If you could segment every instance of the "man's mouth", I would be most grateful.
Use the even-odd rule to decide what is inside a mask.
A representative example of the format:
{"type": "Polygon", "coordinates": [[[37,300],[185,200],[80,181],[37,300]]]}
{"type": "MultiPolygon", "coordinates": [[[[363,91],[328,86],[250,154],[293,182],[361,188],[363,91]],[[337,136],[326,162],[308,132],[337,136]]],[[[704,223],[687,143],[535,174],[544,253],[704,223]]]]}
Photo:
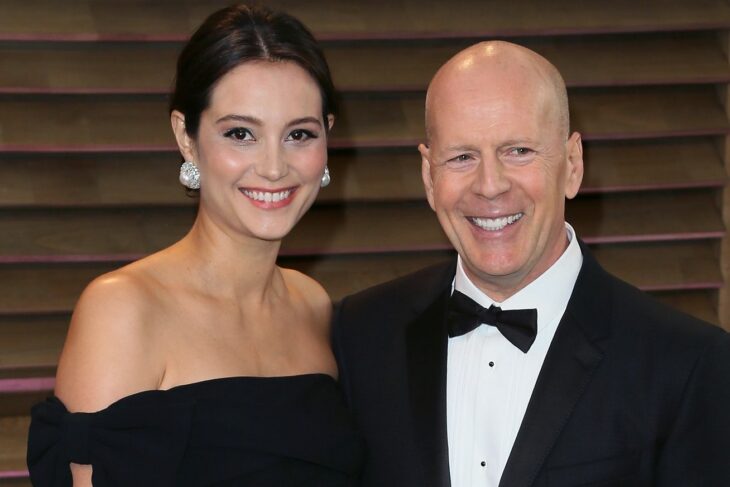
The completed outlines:
{"type": "Polygon", "coordinates": [[[516,222],[524,216],[524,213],[520,212],[515,214],[503,217],[497,218],[468,217],[468,219],[471,223],[480,228],[487,231],[499,231],[516,222]]]}

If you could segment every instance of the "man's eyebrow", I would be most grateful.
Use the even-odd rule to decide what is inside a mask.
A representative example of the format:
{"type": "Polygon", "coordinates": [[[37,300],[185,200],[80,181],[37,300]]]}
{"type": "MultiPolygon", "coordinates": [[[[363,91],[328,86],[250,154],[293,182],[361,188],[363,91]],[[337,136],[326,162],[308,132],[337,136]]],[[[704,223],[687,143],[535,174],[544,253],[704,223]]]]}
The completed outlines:
{"type": "Polygon", "coordinates": [[[444,147],[443,151],[454,152],[481,152],[476,146],[465,144],[467,145],[451,145],[444,147]]]}
{"type": "Polygon", "coordinates": [[[536,144],[534,140],[526,137],[525,137],[521,138],[510,139],[505,141],[500,144],[501,147],[508,146],[532,145],[536,144]]]}
{"type": "Polygon", "coordinates": [[[216,124],[228,121],[235,121],[246,122],[254,125],[261,126],[263,125],[263,121],[255,117],[246,115],[230,114],[220,118],[216,120],[216,124]]]}

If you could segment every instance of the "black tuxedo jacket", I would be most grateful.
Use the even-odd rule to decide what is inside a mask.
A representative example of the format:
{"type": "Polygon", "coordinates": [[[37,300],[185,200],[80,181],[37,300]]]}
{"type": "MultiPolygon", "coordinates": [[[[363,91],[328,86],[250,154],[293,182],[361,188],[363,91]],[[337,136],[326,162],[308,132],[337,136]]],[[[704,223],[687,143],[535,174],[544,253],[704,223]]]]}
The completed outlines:
{"type": "MultiPolygon", "coordinates": [[[[636,289],[605,272],[582,245],[584,261],[573,292],[546,357],[499,486],[504,487],[553,486],[730,486],[730,335],[721,330],[663,306],[636,289]]],[[[454,260],[367,290],[344,299],[336,309],[333,326],[333,345],[340,369],[340,382],[369,451],[361,485],[371,487],[445,487],[450,486],[446,427],[446,377],[447,335],[445,317],[456,265],[454,260]]]]}

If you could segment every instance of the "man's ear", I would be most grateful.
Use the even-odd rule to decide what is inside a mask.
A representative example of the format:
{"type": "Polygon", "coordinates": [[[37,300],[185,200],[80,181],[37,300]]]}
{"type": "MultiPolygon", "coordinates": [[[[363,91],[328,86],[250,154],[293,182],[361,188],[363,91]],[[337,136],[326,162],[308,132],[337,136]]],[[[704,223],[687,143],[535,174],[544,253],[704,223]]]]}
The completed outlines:
{"type": "Polygon", "coordinates": [[[433,192],[433,182],[431,174],[430,149],[426,144],[419,144],[418,149],[421,156],[422,163],[421,172],[427,199],[431,208],[435,211],[433,192]]]}
{"type": "Polygon", "coordinates": [[[176,110],[173,110],[170,117],[172,128],[180,153],[186,161],[191,161],[196,162],[194,140],[186,133],[185,117],[182,113],[176,110]]]}
{"type": "Polygon", "coordinates": [[[578,132],[574,132],[569,139],[566,145],[566,153],[567,165],[565,185],[565,197],[572,200],[577,194],[582,182],[584,171],[583,150],[582,145],[581,136],[578,132]]]}

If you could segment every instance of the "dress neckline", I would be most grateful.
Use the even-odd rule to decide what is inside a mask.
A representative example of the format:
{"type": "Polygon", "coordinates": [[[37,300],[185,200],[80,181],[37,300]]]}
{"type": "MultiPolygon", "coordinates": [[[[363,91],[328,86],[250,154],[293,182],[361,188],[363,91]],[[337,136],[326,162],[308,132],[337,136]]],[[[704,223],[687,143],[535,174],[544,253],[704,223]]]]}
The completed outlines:
{"type": "Polygon", "coordinates": [[[180,384],[164,389],[153,389],[137,392],[124,397],[129,397],[136,394],[147,392],[170,392],[181,389],[220,382],[220,383],[244,381],[280,381],[282,382],[294,380],[309,379],[328,379],[337,384],[337,380],[331,375],[326,373],[321,372],[319,373],[309,373],[288,375],[272,376],[253,376],[249,375],[229,376],[206,379],[188,383],[180,384]]]}
{"type": "MultiPolygon", "coordinates": [[[[176,396],[195,389],[211,387],[217,385],[223,385],[241,383],[257,382],[262,383],[283,383],[297,381],[320,381],[331,384],[337,388],[338,382],[332,375],[320,372],[278,376],[233,376],[213,378],[189,383],[181,384],[165,389],[151,389],[135,392],[122,397],[111,403],[104,408],[97,411],[89,412],[79,412],[71,414],[93,414],[117,408],[131,402],[132,403],[139,400],[152,399],[155,397],[168,399],[172,399],[176,396]]],[[[67,412],[68,410],[65,405],[55,394],[53,397],[67,412]]]]}

